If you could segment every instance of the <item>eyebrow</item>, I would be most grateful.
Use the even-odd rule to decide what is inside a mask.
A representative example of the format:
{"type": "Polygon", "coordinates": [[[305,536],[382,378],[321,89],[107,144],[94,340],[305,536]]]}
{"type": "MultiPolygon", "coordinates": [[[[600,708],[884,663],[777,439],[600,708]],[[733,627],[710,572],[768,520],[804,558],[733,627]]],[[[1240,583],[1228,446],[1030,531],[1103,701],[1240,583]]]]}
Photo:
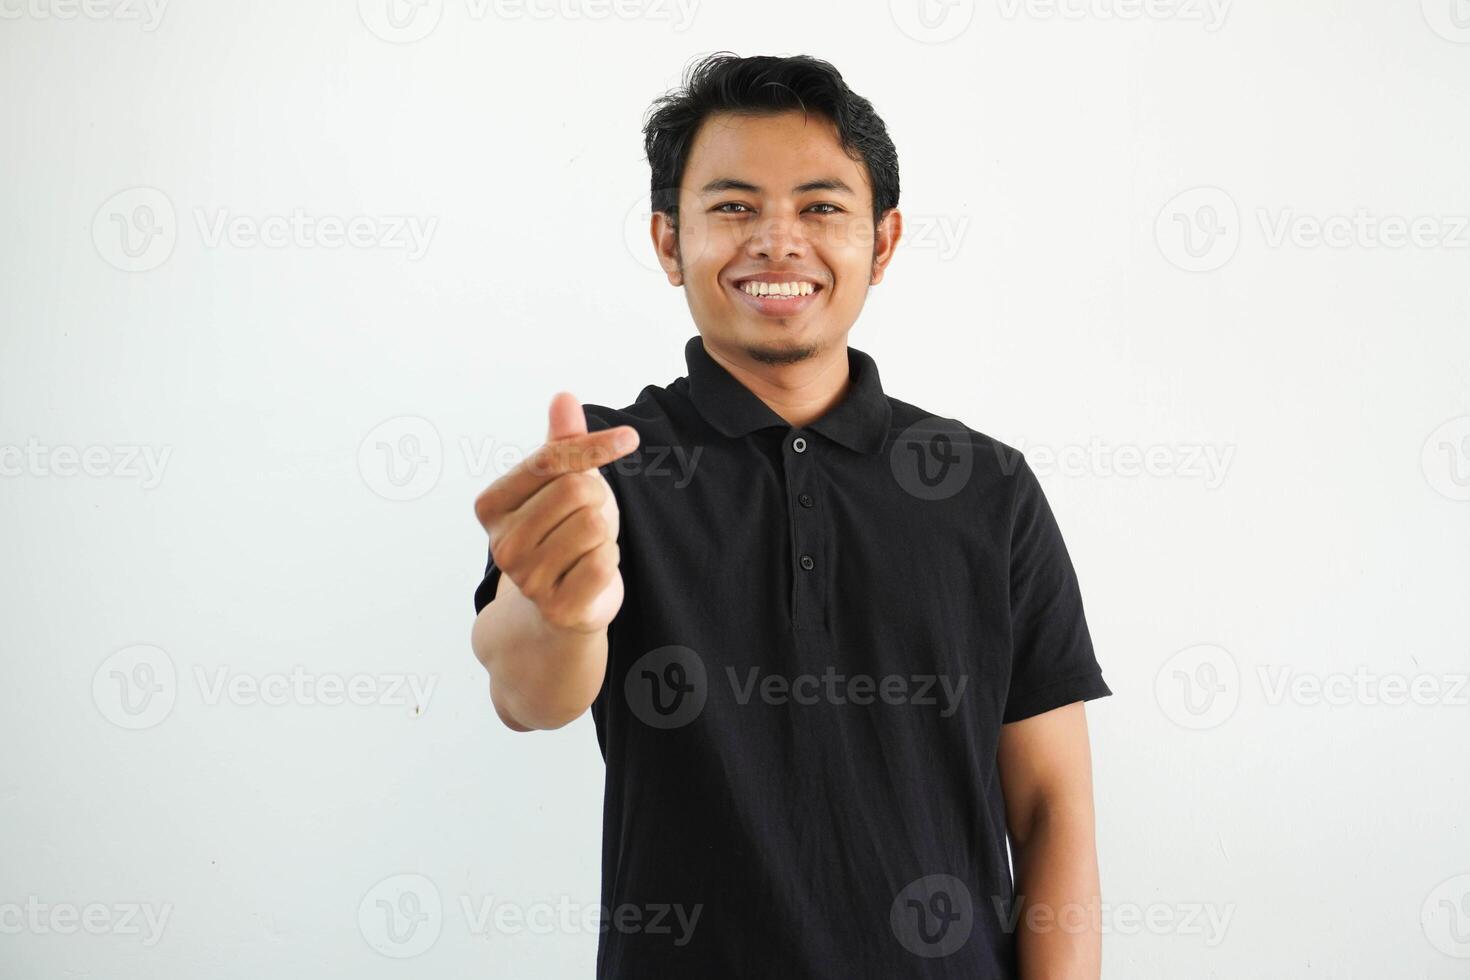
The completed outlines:
{"type": "MultiPolygon", "coordinates": [[[[838,177],[824,177],[807,181],[794,187],[792,192],[798,194],[814,191],[831,191],[855,196],[854,190],[845,182],[838,177]]],[[[753,193],[761,193],[761,188],[746,181],[731,177],[721,177],[709,181],[700,190],[701,195],[709,195],[732,190],[753,193]]]]}

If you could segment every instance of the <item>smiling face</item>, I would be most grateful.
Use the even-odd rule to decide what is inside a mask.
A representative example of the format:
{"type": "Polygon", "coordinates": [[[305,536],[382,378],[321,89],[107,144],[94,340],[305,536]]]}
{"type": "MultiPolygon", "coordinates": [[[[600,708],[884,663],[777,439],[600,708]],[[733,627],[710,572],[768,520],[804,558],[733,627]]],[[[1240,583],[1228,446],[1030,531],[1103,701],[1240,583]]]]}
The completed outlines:
{"type": "Polygon", "coordinates": [[[875,229],[872,212],[872,193],[864,165],[843,152],[835,126],[824,117],[795,111],[759,116],[722,113],[708,117],[697,133],[685,165],[679,196],[678,236],[664,213],[654,213],[651,233],[670,283],[684,286],[691,314],[707,344],[768,364],[793,363],[846,345],[846,336],[864,304],[869,286],[880,282],[901,233],[901,215],[892,209],[875,229]]]}

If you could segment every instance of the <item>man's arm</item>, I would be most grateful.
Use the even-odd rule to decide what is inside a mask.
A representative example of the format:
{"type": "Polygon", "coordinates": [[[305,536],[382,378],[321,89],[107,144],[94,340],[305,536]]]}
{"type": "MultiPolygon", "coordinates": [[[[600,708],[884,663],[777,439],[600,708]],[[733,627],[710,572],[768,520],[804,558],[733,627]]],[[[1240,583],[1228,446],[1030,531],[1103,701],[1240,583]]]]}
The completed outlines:
{"type": "Polygon", "coordinates": [[[608,645],[606,628],[585,632],[558,629],[547,622],[537,605],[521,593],[512,579],[502,573],[498,581],[494,599],[475,618],[471,640],[476,656],[490,674],[490,697],[498,716],[507,727],[519,732],[560,728],[579,717],[597,696],[605,674],[608,645]]]}
{"type": "Polygon", "coordinates": [[[1016,875],[1017,946],[1021,980],[1099,980],[1101,971],[1100,886],[1097,860],[1090,746],[1083,702],[1076,702],[1003,726],[997,755],[1016,875]]]}

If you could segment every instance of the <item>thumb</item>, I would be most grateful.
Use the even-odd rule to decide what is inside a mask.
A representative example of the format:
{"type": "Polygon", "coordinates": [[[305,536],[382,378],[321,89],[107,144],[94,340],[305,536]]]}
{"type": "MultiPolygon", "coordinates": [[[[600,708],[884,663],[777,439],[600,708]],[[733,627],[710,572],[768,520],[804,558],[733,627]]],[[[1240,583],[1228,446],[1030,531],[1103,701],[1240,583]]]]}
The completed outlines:
{"type": "Polygon", "coordinates": [[[549,424],[547,442],[552,442],[569,437],[588,433],[584,411],[580,403],[571,393],[563,391],[554,394],[549,411],[549,424]]]}

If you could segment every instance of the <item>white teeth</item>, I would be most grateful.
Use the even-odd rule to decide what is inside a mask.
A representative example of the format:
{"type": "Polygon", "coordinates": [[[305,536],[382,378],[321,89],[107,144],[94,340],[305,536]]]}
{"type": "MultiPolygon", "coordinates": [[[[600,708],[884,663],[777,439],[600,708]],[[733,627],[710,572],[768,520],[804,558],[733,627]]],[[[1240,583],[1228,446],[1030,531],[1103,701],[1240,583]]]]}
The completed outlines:
{"type": "Polygon", "coordinates": [[[742,291],[755,296],[802,296],[811,294],[815,289],[814,284],[807,282],[795,282],[769,283],[753,281],[749,281],[741,284],[742,291]]]}

